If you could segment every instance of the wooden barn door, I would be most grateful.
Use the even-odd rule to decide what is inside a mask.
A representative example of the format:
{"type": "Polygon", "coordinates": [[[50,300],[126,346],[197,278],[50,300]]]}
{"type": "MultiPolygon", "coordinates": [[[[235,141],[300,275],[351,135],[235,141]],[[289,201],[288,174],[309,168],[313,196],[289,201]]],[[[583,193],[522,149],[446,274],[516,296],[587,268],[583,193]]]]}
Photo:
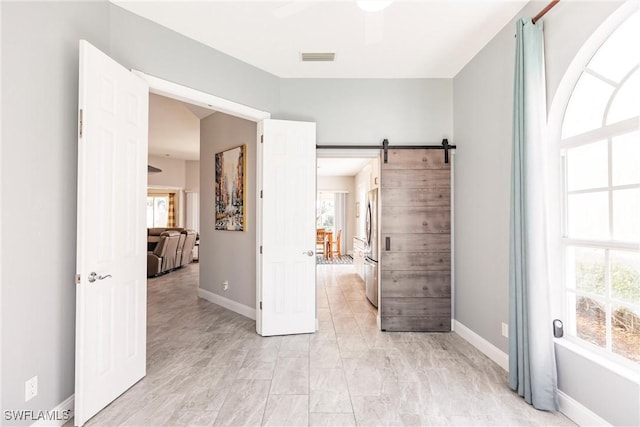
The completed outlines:
{"type": "Polygon", "coordinates": [[[450,165],[444,162],[443,150],[415,149],[397,149],[389,148],[387,162],[381,164],[381,211],[380,314],[382,331],[451,331],[451,192],[450,165]]]}

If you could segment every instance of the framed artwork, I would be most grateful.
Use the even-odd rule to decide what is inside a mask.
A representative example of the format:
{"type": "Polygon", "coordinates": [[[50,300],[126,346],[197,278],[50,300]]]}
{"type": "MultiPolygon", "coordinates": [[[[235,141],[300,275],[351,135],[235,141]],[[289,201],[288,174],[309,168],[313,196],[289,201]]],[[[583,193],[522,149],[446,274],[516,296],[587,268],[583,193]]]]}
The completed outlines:
{"type": "Polygon", "coordinates": [[[216,200],[215,213],[216,215],[215,230],[242,231],[246,230],[245,194],[246,180],[246,145],[234,148],[215,154],[215,176],[216,200]]]}

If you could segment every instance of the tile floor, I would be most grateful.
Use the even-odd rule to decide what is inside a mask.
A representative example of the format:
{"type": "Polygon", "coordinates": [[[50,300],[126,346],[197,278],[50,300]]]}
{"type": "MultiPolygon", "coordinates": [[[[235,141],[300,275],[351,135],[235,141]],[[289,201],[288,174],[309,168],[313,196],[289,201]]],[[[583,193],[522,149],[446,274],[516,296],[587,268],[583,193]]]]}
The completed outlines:
{"type": "Polygon", "coordinates": [[[148,282],[148,349],[147,376],[87,423],[95,426],[118,425],[136,426],[185,425],[317,426],[384,425],[574,425],[561,414],[536,411],[508,389],[505,371],[499,367],[454,333],[383,333],[377,330],[375,312],[364,296],[363,284],[354,273],[353,266],[327,265],[318,267],[318,308],[319,330],[316,334],[264,338],[256,335],[254,321],[196,297],[198,263],[148,282]]]}

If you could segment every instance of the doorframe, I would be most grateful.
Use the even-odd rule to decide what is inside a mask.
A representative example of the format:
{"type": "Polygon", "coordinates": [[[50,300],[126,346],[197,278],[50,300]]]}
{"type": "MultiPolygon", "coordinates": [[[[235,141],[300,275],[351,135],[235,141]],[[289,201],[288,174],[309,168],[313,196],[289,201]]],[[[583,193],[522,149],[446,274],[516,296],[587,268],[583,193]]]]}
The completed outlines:
{"type": "Polygon", "coordinates": [[[261,240],[262,220],[260,209],[260,193],[262,168],[260,150],[260,138],[262,134],[262,121],[271,118],[271,113],[257,109],[195,89],[132,69],[131,72],[146,82],[149,87],[149,92],[166,97],[247,120],[257,123],[257,132],[256,139],[258,156],[256,162],[256,196],[257,200],[256,223],[256,240],[255,244],[256,252],[256,289],[255,314],[257,331],[260,324],[260,317],[258,313],[260,299],[259,294],[261,287],[259,245],[261,240]]]}
{"type": "Polygon", "coordinates": [[[150,93],[156,94],[223,113],[254,122],[258,123],[265,119],[271,118],[271,113],[260,110],[232,101],[198,90],[151,75],[138,70],[132,69],[132,73],[147,82],[150,93]]]}

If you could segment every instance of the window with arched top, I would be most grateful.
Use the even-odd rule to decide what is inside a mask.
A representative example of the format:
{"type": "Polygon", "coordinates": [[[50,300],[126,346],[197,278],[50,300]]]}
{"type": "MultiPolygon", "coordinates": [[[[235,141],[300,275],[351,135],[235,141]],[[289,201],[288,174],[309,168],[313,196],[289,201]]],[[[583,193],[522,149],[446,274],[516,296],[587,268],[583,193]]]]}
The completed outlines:
{"type": "Polygon", "coordinates": [[[615,354],[636,363],[640,362],[640,74],[638,42],[640,38],[640,12],[636,11],[607,39],[589,61],[576,83],[565,111],[561,133],[563,224],[564,295],[568,335],[588,348],[615,354]]]}

